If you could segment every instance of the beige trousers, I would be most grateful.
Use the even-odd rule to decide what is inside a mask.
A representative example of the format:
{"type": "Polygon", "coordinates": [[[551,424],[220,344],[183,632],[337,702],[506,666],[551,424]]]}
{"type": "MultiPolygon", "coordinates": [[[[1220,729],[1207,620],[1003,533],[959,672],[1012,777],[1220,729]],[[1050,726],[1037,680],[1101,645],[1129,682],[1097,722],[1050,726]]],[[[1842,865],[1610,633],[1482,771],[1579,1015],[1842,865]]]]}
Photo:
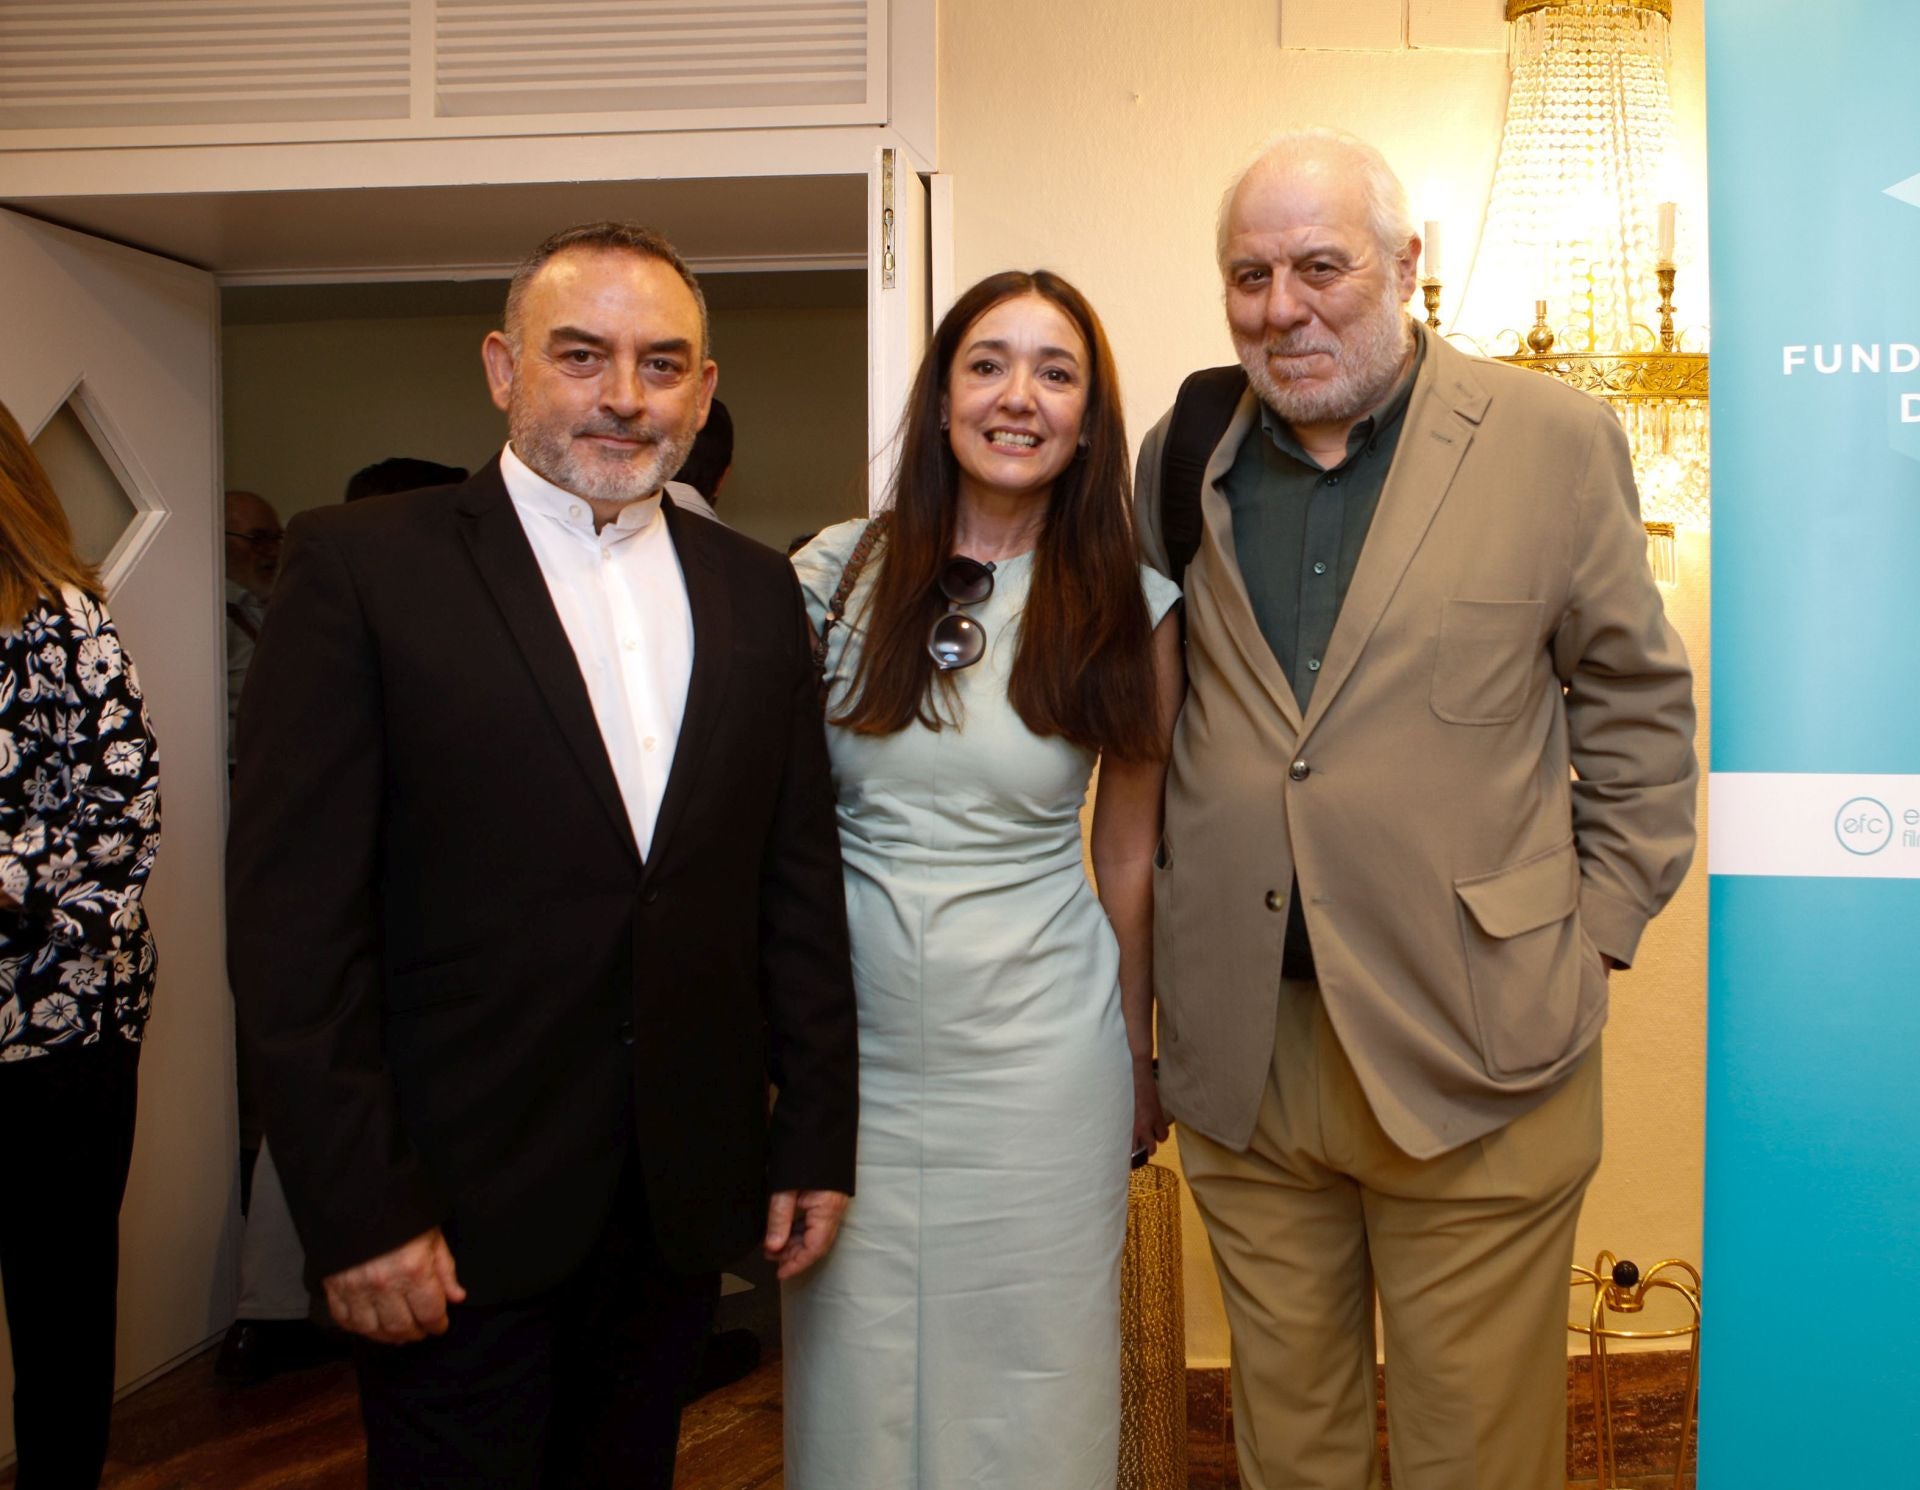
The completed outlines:
{"type": "Polygon", "coordinates": [[[1579,1208],[1602,1151],[1601,1072],[1598,1046],[1542,1105],[1493,1134],[1435,1158],[1417,1161],[1395,1147],[1377,1123],[1311,982],[1284,981],[1274,1062],[1251,1145],[1239,1153],[1188,1130],[1179,1137],[1183,1167],[1208,1229],[1232,1335],[1232,1412],[1245,1490],[1363,1490],[1380,1485],[1375,1442],[1373,1297],[1377,1286],[1385,1335],[1388,1430],[1394,1490],[1559,1490],[1564,1480],[1569,1271],[1579,1208]]]}

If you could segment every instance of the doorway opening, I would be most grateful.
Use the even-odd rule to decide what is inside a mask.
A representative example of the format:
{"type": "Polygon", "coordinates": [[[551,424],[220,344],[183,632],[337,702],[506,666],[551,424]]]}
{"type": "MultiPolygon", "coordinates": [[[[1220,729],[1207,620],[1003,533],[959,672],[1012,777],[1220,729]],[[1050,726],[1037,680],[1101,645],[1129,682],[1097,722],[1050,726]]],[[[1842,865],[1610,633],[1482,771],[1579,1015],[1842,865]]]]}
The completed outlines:
{"type": "MultiPolygon", "coordinates": [[[[480,341],[500,323],[504,279],[227,286],[221,293],[223,430],[226,485],[261,493],[285,521],[301,510],[341,501],[347,479],[358,469],[387,457],[408,456],[473,470],[495,457],[505,437],[504,419],[489,399],[479,360],[480,341]]],[[[864,514],[867,504],[867,295],[864,269],[710,271],[700,277],[710,312],[719,388],[735,427],[735,459],[715,502],[723,522],[777,549],[838,520],[864,514]]]]}

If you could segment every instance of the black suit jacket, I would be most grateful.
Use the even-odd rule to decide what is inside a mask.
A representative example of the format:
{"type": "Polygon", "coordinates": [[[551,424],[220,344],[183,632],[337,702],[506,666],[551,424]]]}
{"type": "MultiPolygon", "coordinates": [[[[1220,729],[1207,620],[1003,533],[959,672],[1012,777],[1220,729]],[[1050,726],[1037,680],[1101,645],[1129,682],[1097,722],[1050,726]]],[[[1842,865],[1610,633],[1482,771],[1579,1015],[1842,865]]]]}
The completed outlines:
{"type": "Polygon", "coordinates": [[[297,519],[242,699],[229,857],[229,967],[270,1140],[315,1275],[360,1263],[439,1223],[475,1301],[524,1297],[565,1277],[599,1236],[626,1156],[637,1145],[658,1246],[683,1271],[716,1270],[759,1236],[768,1188],[852,1188],[856,1098],[854,1016],[832,795],[804,613],[790,566],[776,554],[712,522],[664,506],[691,605],[695,652],[683,724],[649,857],[642,863],[574,654],[495,463],[463,485],[308,512],[297,519]]]}

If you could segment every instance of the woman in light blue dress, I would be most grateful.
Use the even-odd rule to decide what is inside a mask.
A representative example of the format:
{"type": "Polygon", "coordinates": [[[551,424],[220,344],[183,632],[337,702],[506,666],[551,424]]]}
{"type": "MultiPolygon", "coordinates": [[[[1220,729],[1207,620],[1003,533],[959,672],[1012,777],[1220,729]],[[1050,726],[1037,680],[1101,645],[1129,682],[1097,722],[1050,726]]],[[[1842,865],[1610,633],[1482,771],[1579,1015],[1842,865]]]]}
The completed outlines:
{"type": "Polygon", "coordinates": [[[1120,1409],[1118,1283],[1130,1151],[1148,1150],[1167,1133],[1151,1074],[1151,860],[1159,835],[1166,751],[1182,688],[1174,586],[1137,564],[1127,516],[1128,454],[1111,354],[1092,310],[1074,288],[1045,271],[996,275],[964,294],[939,326],[913,390],[891,504],[882,518],[830,527],[794,558],[817,630],[826,636],[827,707],[860,1014],[861,1112],[856,1190],[833,1253],[785,1289],[786,1487],[801,1490],[1112,1490],[1120,1409]],[[1101,766],[1091,841],[1098,897],[1083,868],[1080,815],[1096,760],[1101,766]]]}

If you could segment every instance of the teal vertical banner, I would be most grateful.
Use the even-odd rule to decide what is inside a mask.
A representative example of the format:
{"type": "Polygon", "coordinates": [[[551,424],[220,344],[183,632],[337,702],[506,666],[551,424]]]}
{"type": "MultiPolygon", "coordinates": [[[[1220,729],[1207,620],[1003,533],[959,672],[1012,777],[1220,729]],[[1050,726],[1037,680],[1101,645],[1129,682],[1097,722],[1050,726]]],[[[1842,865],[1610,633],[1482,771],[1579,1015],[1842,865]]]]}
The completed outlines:
{"type": "Polygon", "coordinates": [[[1713,742],[1710,783],[1710,981],[1701,1490],[1920,1484],[1920,1342],[1908,1323],[1920,1291],[1920,0],[1706,0],[1713,348],[1713,742]]]}

